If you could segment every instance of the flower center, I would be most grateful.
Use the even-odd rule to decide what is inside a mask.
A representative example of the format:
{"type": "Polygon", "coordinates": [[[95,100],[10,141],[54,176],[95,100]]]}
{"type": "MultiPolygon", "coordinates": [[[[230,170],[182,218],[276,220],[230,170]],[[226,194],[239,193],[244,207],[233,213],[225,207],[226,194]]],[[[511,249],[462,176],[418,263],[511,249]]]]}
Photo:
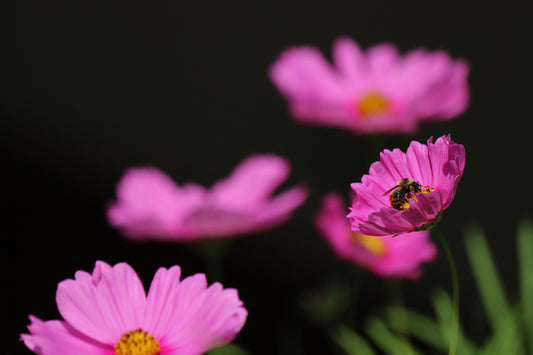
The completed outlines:
{"type": "Polygon", "coordinates": [[[160,344],[158,340],[153,336],[145,331],[141,329],[137,329],[124,334],[114,347],[115,351],[115,355],[158,355],[160,351],[160,344]]]}
{"type": "Polygon", "coordinates": [[[351,232],[351,236],[353,241],[359,244],[371,253],[377,256],[384,256],[386,249],[386,245],[380,237],[370,236],[362,234],[355,232],[351,232]]]}
{"type": "Polygon", "coordinates": [[[387,99],[382,95],[378,93],[368,93],[362,97],[357,106],[357,108],[360,114],[365,117],[375,116],[376,115],[385,113],[390,110],[390,105],[387,99]]]}

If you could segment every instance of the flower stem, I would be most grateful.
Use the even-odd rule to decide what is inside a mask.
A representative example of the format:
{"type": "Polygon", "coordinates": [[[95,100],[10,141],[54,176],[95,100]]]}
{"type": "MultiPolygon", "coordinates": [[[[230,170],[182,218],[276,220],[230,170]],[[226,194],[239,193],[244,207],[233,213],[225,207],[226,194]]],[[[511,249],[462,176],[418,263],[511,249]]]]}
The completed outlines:
{"type": "Polygon", "coordinates": [[[225,239],[213,239],[211,240],[203,240],[195,243],[194,246],[202,258],[205,264],[206,274],[208,281],[211,283],[216,281],[223,282],[223,268],[222,266],[223,258],[229,246],[230,241],[225,239]]]}
{"type": "Polygon", "coordinates": [[[350,300],[346,314],[347,314],[346,323],[349,327],[355,328],[357,318],[358,308],[359,298],[358,300],[359,290],[363,287],[361,286],[364,275],[364,271],[359,267],[354,265],[352,268],[353,272],[349,281],[348,286],[349,298],[350,300]]]}
{"type": "Polygon", "coordinates": [[[455,355],[457,347],[458,338],[459,332],[459,286],[457,273],[455,263],[451,252],[446,241],[437,225],[432,228],[437,236],[444,250],[447,257],[452,279],[453,295],[453,305],[452,303],[453,310],[451,332],[450,336],[450,340],[449,355],[455,355]]]}
{"type": "Polygon", "coordinates": [[[403,300],[403,294],[402,289],[401,280],[388,280],[387,283],[388,289],[388,293],[390,297],[389,305],[388,310],[388,316],[391,327],[397,332],[398,332],[400,337],[408,343],[409,343],[408,332],[408,319],[403,300]]]}

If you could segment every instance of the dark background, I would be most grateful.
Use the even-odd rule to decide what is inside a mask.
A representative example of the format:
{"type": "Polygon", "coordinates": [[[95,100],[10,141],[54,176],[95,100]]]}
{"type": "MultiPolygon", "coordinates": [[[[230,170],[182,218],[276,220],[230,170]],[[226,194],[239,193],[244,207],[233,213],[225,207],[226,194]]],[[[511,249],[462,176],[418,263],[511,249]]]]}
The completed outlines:
{"type": "MultiPolygon", "coordinates": [[[[147,286],[158,267],[181,264],[184,275],[205,271],[202,259],[187,245],[157,243],[131,244],[105,223],[105,208],[125,167],[151,164],[164,170],[179,182],[194,181],[207,185],[227,175],[240,160],[252,153],[272,152],[290,158],[294,169],[286,186],[305,181],[312,190],[311,197],[288,224],[268,232],[236,239],[224,262],[224,286],[237,288],[250,314],[247,323],[236,340],[255,354],[315,354],[331,354],[335,349],[321,331],[300,312],[296,301],[305,290],[323,287],[332,278],[346,278],[352,266],[338,260],[313,227],[312,219],[324,194],[331,191],[347,193],[350,182],[358,181],[378,155],[367,150],[367,139],[336,128],[302,126],[290,118],[285,104],[268,80],[266,70],[280,52],[289,45],[314,44],[329,56],[332,41],[340,35],[349,35],[365,47],[381,41],[392,41],[404,52],[419,46],[447,50],[470,61],[472,98],[469,110],[454,121],[423,124],[415,137],[390,136],[382,147],[406,149],[412,139],[423,141],[449,133],[467,148],[467,166],[455,200],[440,223],[456,257],[461,280],[463,321],[479,342],[487,329],[480,329],[480,306],[464,252],[463,229],[473,220],[484,226],[510,297],[517,295],[517,282],[514,238],[517,221],[531,214],[531,101],[532,66],[531,15],[521,1],[485,2],[360,1],[274,4],[269,2],[236,4],[171,1],[145,4],[41,1],[31,3],[14,2],[2,10],[2,48],[0,74],[1,148],[3,160],[5,204],[3,293],[7,294],[8,334],[3,336],[3,351],[8,354],[30,354],[18,339],[20,332],[25,332],[29,313],[44,319],[59,318],[54,298],[57,283],[80,270],[92,271],[95,260],[131,263],[147,286]]],[[[408,306],[430,312],[429,294],[439,286],[450,290],[448,265],[441,252],[438,259],[425,267],[425,277],[417,282],[405,282],[403,287],[408,306]]],[[[369,314],[387,302],[385,282],[367,274],[360,287],[358,325],[369,314]]]]}

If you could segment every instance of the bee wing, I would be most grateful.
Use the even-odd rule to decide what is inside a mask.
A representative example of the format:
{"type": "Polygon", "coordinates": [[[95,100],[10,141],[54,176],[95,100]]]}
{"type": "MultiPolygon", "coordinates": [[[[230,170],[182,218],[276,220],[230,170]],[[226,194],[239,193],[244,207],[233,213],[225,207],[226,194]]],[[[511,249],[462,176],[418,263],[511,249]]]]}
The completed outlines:
{"type": "Polygon", "coordinates": [[[397,185],[393,187],[383,193],[382,196],[384,196],[388,194],[394,190],[395,189],[401,186],[399,185],[397,185]]]}

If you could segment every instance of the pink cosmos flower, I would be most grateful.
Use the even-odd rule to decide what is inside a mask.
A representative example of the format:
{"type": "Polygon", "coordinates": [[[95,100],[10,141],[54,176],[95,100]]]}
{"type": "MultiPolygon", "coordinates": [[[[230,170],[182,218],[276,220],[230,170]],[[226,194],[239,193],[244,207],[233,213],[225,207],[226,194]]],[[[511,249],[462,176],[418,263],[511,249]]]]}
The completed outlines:
{"type": "Polygon", "coordinates": [[[467,80],[470,66],[463,60],[452,60],[446,51],[429,52],[423,49],[416,49],[402,56],[394,45],[387,43],[372,46],[365,52],[351,39],[343,37],[336,40],[333,46],[333,67],[316,48],[307,46],[294,47],[284,51],[270,69],[270,79],[288,101],[291,113],[297,119],[304,123],[321,124],[346,128],[358,133],[412,133],[416,131],[419,120],[444,120],[453,118],[465,111],[469,101],[469,91],[467,80]]]}
{"type": "Polygon", "coordinates": [[[413,232],[406,238],[395,238],[391,236],[384,236],[378,237],[361,234],[350,230],[350,224],[346,216],[346,208],[342,197],[338,194],[330,193],[324,197],[321,209],[317,215],[315,220],[317,228],[329,243],[337,254],[341,258],[357,264],[384,278],[399,278],[416,279],[422,276],[421,263],[434,260],[437,254],[437,249],[430,239],[430,231],[413,232]]]}
{"type": "Polygon", "coordinates": [[[352,183],[351,186],[356,195],[348,216],[353,231],[367,235],[378,236],[405,233],[430,228],[439,221],[443,212],[450,204],[454,197],[465,166],[465,151],[463,146],[452,141],[450,135],[439,137],[434,144],[432,138],[428,139],[427,146],[413,140],[404,154],[399,148],[392,151],[384,150],[380,155],[380,161],[374,162],[370,167],[368,175],[364,175],[361,183],[352,183]]]}
{"type": "Polygon", "coordinates": [[[158,355],[199,355],[214,347],[228,343],[234,339],[246,321],[247,313],[235,289],[224,289],[220,283],[215,283],[208,287],[204,274],[196,274],[180,281],[181,270],[179,266],[174,266],[169,269],[161,268],[156,272],[147,295],[139,278],[133,269],[126,262],[111,266],[104,262],[97,261],[92,275],[84,271],[76,272],[74,280],[68,279],[59,283],[56,296],[57,307],[64,320],[43,321],[30,315],[29,334],[20,335],[26,346],[37,354],[46,355],[71,354],[90,355],[124,355],[129,354],[158,355]]]}
{"type": "Polygon", "coordinates": [[[290,216],[292,211],[303,203],[307,197],[307,190],[301,186],[296,186],[275,196],[271,196],[273,192],[287,177],[290,171],[290,164],[284,159],[274,155],[254,155],[246,159],[238,165],[228,178],[217,182],[209,190],[193,182],[179,186],[165,174],[156,168],[131,168],[124,175],[117,188],[118,201],[112,204],[108,211],[108,219],[111,225],[119,228],[128,236],[139,239],[154,238],[185,241],[208,237],[225,237],[266,230],[285,222],[290,216]]]}

